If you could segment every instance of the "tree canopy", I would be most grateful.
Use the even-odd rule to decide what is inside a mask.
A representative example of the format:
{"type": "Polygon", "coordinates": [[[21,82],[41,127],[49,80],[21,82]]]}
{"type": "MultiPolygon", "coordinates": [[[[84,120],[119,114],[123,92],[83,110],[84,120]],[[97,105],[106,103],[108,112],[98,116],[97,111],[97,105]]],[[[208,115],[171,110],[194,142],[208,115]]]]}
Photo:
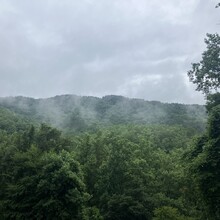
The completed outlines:
{"type": "Polygon", "coordinates": [[[192,70],[188,71],[188,75],[191,81],[197,86],[196,90],[198,91],[202,91],[205,95],[211,94],[213,91],[218,89],[220,85],[220,37],[217,33],[215,34],[207,34],[207,38],[205,40],[207,50],[203,52],[201,61],[197,63],[192,63],[192,70]]]}
{"type": "MultiPolygon", "coordinates": [[[[206,95],[207,100],[207,104],[206,106],[209,114],[208,121],[208,125],[205,134],[197,140],[191,153],[190,175],[194,175],[194,180],[201,194],[201,200],[206,204],[207,210],[207,216],[212,220],[220,219],[220,171],[220,94],[218,90],[220,86],[220,36],[217,34],[207,34],[207,38],[204,40],[207,46],[207,50],[202,53],[202,61],[192,64],[192,69],[188,73],[190,80],[197,85],[196,90],[201,91],[206,95]]],[[[220,2],[219,4],[216,6],[220,6],[220,2]]]]}

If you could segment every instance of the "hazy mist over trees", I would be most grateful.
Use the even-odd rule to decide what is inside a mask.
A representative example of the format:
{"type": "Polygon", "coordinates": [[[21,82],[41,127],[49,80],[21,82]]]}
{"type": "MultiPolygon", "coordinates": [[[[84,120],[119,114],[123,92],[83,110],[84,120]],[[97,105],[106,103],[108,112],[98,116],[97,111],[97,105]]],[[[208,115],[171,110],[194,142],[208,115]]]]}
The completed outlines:
{"type": "Polygon", "coordinates": [[[220,35],[215,31],[219,2],[188,0],[169,0],[162,4],[158,1],[141,1],[114,0],[110,2],[98,0],[65,1],[23,1],[15,2],[9,0],[0,2],[0,23],[2,27],[0,37],[0,175],[0,219],[5,220],[15,219],[22,220],[159,220],[220,220],[220,35]],[[200,91],[202,96],[195,95],[193,90],[200,91]],[[179,103],[206,103],[204,105],[179,103]],[[205,37],[205,44],[200,40],[205,37]]]}
{"type": "Polygon", "coordinates": [[[1,162],[0,169],[1,173],[0,204],[1,218],[8,219],[136,219],[155,219],[174,216],[173,219],[200,219],[209,212],[202,212],[206,207],[205,203],[201,205],[200,197],[194,177],[190,174],[192,163],[188,162],[196,137],[205,131],[207,116],[205,107],[197,105],[166,104],[159,102],[151,102],[138,99],[131,99],[120,96],[106,96],[102,98],[66,95],[45,99],[36,99],[21,97],[0,98],[0,154],[1,162]]]}

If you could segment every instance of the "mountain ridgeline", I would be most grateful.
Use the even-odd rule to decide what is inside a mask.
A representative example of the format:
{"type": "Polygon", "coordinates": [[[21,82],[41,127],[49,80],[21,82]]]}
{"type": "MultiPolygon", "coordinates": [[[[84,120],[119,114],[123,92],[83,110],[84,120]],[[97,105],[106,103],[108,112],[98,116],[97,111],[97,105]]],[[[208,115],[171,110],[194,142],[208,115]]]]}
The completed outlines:
{"type": "MultiPolygon", "coordinates": [[[[109,95],[101,98],[85,96],[67,95],[62,95],[50,98],[40,99],[29,98],[20,96],[16,97],[10,97],[0,98],[0,108],[2,115],[10,115],[17,119],[15,120],[20,124],[21,130],[24,126],[26,120],[33,124],[46,123],[63,131],[66,133],[75,133],[95,130],[103,127],[115,125],[148,125],[152,124],[174,125],[178,125],[193,129],[197,131],[204,131],[207,116],[205,107],[200,105],[189,105],[173,103],[172,104],[157,102],[159,101],[147,101],[140,99],[132,99],[121,96],[109,95]]],[[[13,126],[13,123],[2,123],[6,126],[8,124],[13,126]]],[[[8,128],[9,130],[13,130],[13,128],[8,128]]]]}

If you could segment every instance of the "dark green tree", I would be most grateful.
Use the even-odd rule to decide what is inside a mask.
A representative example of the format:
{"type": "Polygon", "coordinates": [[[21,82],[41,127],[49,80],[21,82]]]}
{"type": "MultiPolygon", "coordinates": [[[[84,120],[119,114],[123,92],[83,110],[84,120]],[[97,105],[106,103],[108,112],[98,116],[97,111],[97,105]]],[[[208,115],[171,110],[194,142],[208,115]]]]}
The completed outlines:
{"type": "Polygon", "coordinates": [[[150,219],[151,216],[152,204],[149,197],[147,187],[149,183],[146,183],[148,174],[144,175],[139,169],[138,165],[135,166],[139,161],[134,153],[139,147],[137,144],[133,143],[123,136],[126,134],[118,134],[114,133],[116,134],[111,138],[109,146],[110,150],[109,156],[108,158],[101,168],[100,171],[101,178],[99,178],[97,184],[96,184],[99,197],[99,206],[101,211],[106,219],[110,220],[117,219],[123,220],[128,219],[150,219]]]}
{"type": "Polygon", "coordinates": [[[189,217],[183,216],[179,213],[178,209],[172,207],[166,206],[162,206],[164,207],[158,208],[154,211],[155,217],[154,216],[153,220],[192,220],[194,219],[189,217]]]}
{"type": "Polygon", "coordinates": [[[220,219],[220,158],[220,104],[219,106],[214,107],[211,112],[209,117],[207,131],[204,135],[197,140],[194,147],[191,152],[189,159],[190,159],[189,163],[191,163],[190,168],[190,173],[192,180],[195,184],[198,189],[197,193],[199,193],[198,199],[201,200],[201,205],[205,210],[204,215],[209,218],[214,220],[216,219],[220,219]]]}
{"type": "Polygon", "coordinates": [[[192,70],[188,71],[188,74],[190,81],[197,85],[196,91],[201,91],[206,95],[210,94],[213,90],[217,90],[219,88],[220,84],[220,37],[217,33],[215,34],[207,34],[207,38],[205,40],[207,50],[203,52],[202,56],[202,60],[198,63],[193,63],[192,66],[192,70]]]}
{"type": "Polygon", "coordinates": [[[197,85],[197,90],[202,92],[206,95],[207,101],[207,109],[209,113],[208,124],[207,130],[205,135],[198,140],[192,153],[193,159],[191,170],[192,174],[196,178],[196,182],[203,198],[208,208],[208,214],[211,219],[220,219],[220,149],[220,93],[217,92],[213,94],[214,91],[218,91],[220,84],[220,36],[217,34],[207,34],[207,39],[204,40],[207,45],[207,49],[203,54],[201,62],[192,64],[192,69],[188,73],[189,78],[193,83],[197,85]]]}
{"type": "MultiPolygon", "coordinates": [[[[9,137],[5,144],[0,142],[0,197],[0,218],[3,219],[84,219],[89,215],[98,215],[97,211],[91,208],[87,212],[86,205],[89,196],[86,192],[86,187],[84,183],[84,179],[80,164],[75,160],[75,153],[64,150],[65,144],[58,131],[44,125],[36,134],[32,128],[28,131],[20,135],[19,142],[15,139],[10,141],[9,137]]],[[[2,140],[6,138],[2,135],[2,140]]]]}
{"type": "Polygon", "coordinates": [[[213,108],[209,118],[208,125],[208,141],[204,147],[203,155],[201,153],[201,161],[198,167],[199,181],[199,185],[202,191],[204,197],[209,207],[210,212],[213,216],[214,219],[220,219],[220,105],[213,108]]]}
{"type": "Polygon", "coordinates": [[[206,108],[208,112],[211,112],[212,108],[213,108],[218,105],[220,104],[220,94],[218,91],[217,93],[211,94],[207,96],[206,108]]]}
{"type": "Polygon", "coordinates": [[[25,153],[17,153],[14,158],[14,162],[15,166],[13,171],[14,179],[9,183],[5,189],[7,193],[3,199],[2,197],[5,216],[6,219],[55,219],[53,218],[62,219],[83,219],[85,204],[88,196],[85,192],[85,186],[82,179],[82,174],[79,165],[68,152],[62,151],[59,155],[55,153],[46,153],[40,157],[37,157],[37,149],[31,149],[25,153]]]}

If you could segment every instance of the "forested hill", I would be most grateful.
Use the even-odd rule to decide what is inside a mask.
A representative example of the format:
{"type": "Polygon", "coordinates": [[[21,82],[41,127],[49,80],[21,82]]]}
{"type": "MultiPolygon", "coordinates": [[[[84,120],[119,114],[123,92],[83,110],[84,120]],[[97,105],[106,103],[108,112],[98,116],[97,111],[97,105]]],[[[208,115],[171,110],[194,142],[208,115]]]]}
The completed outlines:
{"type": "MultiPolygon", "coordinates": [[[[209,219],[206,212],[207,206],[202,202],[202,195],[199,191],[195,179],[194,165],[201,161],[201,144],[195,148],[196,138],[205,129],[206,113],[205,107],[197,105],[165,104],[159,102],[125,98],[120,96],[106,96],[101,98],[65,95],[46,99],[36,99],[21,97],[0,98],[0,219],[64,219],[95,220],[139,220],[163,220],[167,219],[188,220],[209,219]],[[191,159],[197,155],[199,159],[191,159]]],[[[201,141],[208,140],[205,135],[201,141]]],[[[219,126],[212,126],[215,130],[219,126]]],[[[213,120],[219,122],[212,116],[213,120]]],[[[214,141],[207,144],[219,142],[214,141]]]]}
{"type": "Polygon", "coordinates": [[[17,97],[12,97],[0,98],[0,106],[2,111],[0,113],[2,118],[6,117],[10,113],[28,120],[35,121],[35,123],[46,123],[68,132],[79,132],[94,129],[98,127],[126,124],[155,124],[176,125],[180,125],[200,131],[204,131],[207,116],[205,107],[200,105],[169,104],[156,101],[147,101],[140,99],[132,99],[119,96],[109,95],[102,98],[84,96],[68,95],[63,95],[50,98],[42,99],[36,99],[19,96],[17,97]]]}

